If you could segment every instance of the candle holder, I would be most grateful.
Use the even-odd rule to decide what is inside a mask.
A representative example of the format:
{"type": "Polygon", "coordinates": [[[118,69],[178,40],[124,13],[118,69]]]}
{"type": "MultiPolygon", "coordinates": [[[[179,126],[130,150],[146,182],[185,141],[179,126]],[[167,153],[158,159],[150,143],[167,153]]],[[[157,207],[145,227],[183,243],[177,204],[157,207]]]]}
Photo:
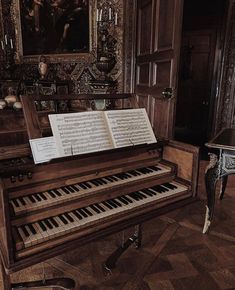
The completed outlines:
{"type": "Polygon", "coordinates": [[[7,73],[10,78],[12,77],[12,73],[13,73],[15,67],[14,54],[14,48],[12,38],[9,38],[6,33],[3,40],[0,41],[3,54],[4,62],[4,66],[7,73]]]}
{"type": "Polygon", "coordinates": [[[115,37],[114,38],[116,28],[118,23],[118,13],[110,3],[112,2],[104,1],[101,6],[97,9],[97,13],[96,17],[97,23],[97,37],[98,35],[97,52],[96,67],[101,73],[100,80],[109,81],[107,80],[113,81],[109,74],[116,65],[116,49],[117,41],[115,37]]]}

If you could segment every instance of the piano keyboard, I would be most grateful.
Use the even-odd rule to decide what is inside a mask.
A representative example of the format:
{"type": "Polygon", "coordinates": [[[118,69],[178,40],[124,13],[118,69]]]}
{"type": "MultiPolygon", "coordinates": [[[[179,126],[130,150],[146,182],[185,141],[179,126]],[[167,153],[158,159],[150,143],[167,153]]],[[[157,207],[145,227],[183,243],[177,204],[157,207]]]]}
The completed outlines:
{"type": "Polygon", "coordinates": [[[59,202],[63,202],[68,200],[75,199],[80,195],[92,192],[99,190],[110,188],[119,185],[142,179],[147,177],[151,177],[159,175],[165,173],[171,172],[171,168],[163,165],[158,164],[157,166],[152,166],[140,168],[135,170],[131,170],[126,172],[95,179],[84,182],[62,187],[42,192],[35,193],[28,195],[12,199],[10,201],[15,213],[15,215],[19,215],[56,204],[59,202]]]}
{"type": "Polygon", "coordinates": [[[174,181],[172,182],[154,186],[114,198],[97,203],[58,215],[47,218],[36,222],[23,225],[16,228],[24,244],[25,248],[41,243],[59,236],[73,232],[85,227],[98,223],[99,224],[116,215],[128,212],[128,214],[132,211],[166,197],[182,193],[189,189],[185,186],[174,181]]]}

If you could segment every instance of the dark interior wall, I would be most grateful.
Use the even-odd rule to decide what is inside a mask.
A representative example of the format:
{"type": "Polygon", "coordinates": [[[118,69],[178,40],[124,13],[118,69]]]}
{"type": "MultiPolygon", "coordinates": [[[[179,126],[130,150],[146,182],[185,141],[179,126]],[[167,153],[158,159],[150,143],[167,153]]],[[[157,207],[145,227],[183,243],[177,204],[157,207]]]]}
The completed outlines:
{"type": "Polygon", "coordinates": [[[221,26],[223,21],[223,17],[220,16],[224,15],[224,13],[226,8],[225,4],[226,0],[185,0],[184,3],[184,8],[183,27],[183,31],[196,30],[197,30],[214,27],[219,27],[221,26]]]}

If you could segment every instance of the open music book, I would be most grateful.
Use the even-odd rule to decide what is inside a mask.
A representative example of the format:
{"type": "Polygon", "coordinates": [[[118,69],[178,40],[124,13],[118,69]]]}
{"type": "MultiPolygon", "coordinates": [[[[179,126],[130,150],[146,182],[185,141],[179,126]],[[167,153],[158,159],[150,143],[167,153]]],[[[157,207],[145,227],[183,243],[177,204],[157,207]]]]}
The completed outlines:
{"type": "MultiPolygon", "coordinates": [[[[157,141],[154,134],[145,109],[128,109],[126,110],[98,111],[92,111],[75,113],[57,114],[49,115],[49,117],[54,139],[49,139],[45,140],[46,145],[51,144],[51,152],[54,152],[54,158],[88,153],[141,144],[148,143],[153,143],[157,141]],[[55,151],[52,150],[55,141],[56,146],[55,151]]],[[[30,140],[32,149],[34,143],[42,142],[41,138],[37,140],[30,140]]]]}

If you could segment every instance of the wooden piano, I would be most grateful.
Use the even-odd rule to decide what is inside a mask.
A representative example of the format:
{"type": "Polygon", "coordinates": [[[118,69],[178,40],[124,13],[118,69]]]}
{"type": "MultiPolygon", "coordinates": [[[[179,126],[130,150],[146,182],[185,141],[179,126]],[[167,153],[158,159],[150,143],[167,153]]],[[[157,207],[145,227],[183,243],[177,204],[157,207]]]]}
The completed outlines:
{"type": "MultiPolygon", "coordinates": [[[[1,226],[0,239],[1,258],[3,266],[4,290],[9,290],[13,287],[28,287],[40,284],[24,284],[14,285],[10,283],[10,274],[78,247],[78,246],[134,225],[141,224],[146,220],[173,209],[182,206],[195,199],[197,183],[198,165],[198,149],[192,146],[172,141],[166,142],[158,141],[157,143],[140,145],[57,159],[45,164],[33,165],[28,143],[14,146],[5,146],[0,149],[0,173],[1,177],[0,186],[0,222],[1,226]]],[[[39,102],[51,99],[54,103],[66,98],[70,102],[83,99],[91,101],[97,98],[111,100],[113,105],[122,106],[136,107],[135,96],[130,94],[110,95],[45,96],[36,96],[33,101],[29,96],[21,96],[28,135],[30,139],[50,135],[49,123],[45,113],[36,111],[35,101],[39,102]]],[[[55,284],[63,289],[74,287],[72,281],[60,279],[55,284]]],[[[43,286],[52,284],[56,281],[44,281],[43,286]]]]}

